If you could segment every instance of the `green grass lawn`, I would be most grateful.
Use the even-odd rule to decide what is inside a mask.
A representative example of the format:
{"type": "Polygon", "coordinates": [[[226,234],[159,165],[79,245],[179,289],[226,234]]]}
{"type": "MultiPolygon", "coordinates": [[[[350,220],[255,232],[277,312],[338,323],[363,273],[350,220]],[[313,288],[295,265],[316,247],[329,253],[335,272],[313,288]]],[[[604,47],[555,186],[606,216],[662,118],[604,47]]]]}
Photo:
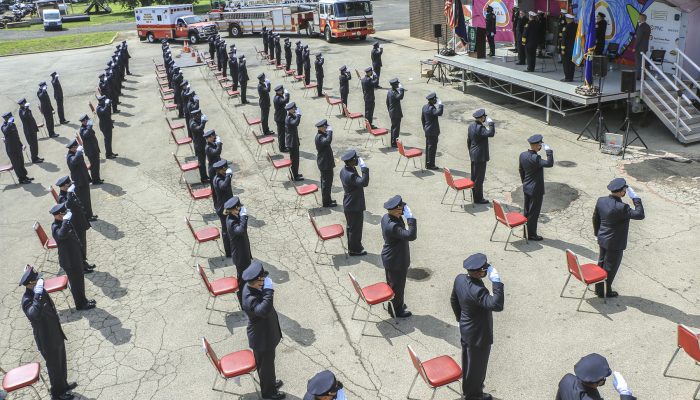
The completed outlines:
{"type": "Polygon", "coordinates": [[[63,50],[91,46],[101,45],[110,43],[116,32],[98,32],[94,33],[89,33],[70,35],[63,35],[46,38],[0,41],[0,56],[12,55],[57,50],[63,50]]]}

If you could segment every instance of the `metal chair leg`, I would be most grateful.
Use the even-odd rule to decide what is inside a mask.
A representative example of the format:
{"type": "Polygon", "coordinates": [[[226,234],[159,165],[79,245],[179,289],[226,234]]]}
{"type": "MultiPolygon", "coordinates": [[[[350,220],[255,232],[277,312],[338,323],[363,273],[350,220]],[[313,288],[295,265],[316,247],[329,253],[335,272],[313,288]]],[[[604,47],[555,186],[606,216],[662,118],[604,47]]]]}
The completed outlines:
{"type": "Polygon", "coordinates": [[[406,399],[411,399],[410,395],[412,390],[419,375],[419,374],[417,371],[416,373],[413,380],[412,379],[412,384],[410,385],[409,390],[406,396],[406,399]]]}
{"type": "Polygon", "coordinates": [[[228,384],[228,379],[224,379],[224,385],[220,394],[220,399],[224,396],[222,395],[226,392],[227,382],[228,384]]]}
{"type": "Polygon", "coordinates": [[[498,225],[498,219],[495,224],[490,237],[490,241],[492,241],[493,236],[498,225]]]}
{"type": "Polygon", "coordinates": [[[369,318],[371,314],[371,305],[369,305],[366,318],[361,332],[361,336],[364,336],[365,334],[366,325],[367,325],[369,318]]]}
{"type": "Polygon", "coordinates": [[[588,290],[589,285],[585,285],[587,286],[585,287],[582,295],[580,300],[578,304],[577,311],[580,311],[580,307],[582,303],[585,298],[586,293],[588,290]]]}
{"type": "Polygon", "coordinates": [[[341,245],[344,251],[345,257],[346,259],[350,258],[348,256],[348,252],[346,248],[345,244],[342,237],[338,238],[340,239],[341,245]]]}
{"type": "Polygon", "coordinates": [[[352,313],[351,318],[351,319],[355,320],[355,313],[357,308],[359,304],[360,298],[359,294],[352,313]]]}
{"type": "Polygon", "coordinates": [[[456,201],[456,198],[459,193],[459,191],[455,190],[455,195],[453,199],[453,201],[451,205],[450,211],[452,212],[453,210],[454,205],[456,201]]]}
{"type": "Polygon", "coordinates": [[[569,274],[560,294],[560,297],[563,297],[564,292],[570,280],[571,276],[571,274],[569,274]]]}
{"type": "Polygon", "coordinates": [[[681,349],[681,347],[679,346],[674,353],[668,364],[663,372],[663,376],[668,377],[667,373],[672,363],[677,355],[681,349]]]}
{"type": "Polygon", "coordinates": [[[509,242],[509,240],[512,234],[512,229],[510,229],[509,232],[509,234],[506,241],[504,247],[504,249],[505,251],[509,242]]]}
{"type": "Polygon", "coordinates": [[[440,204],[444,204],[444,200],[450,188],[450,186],[447,186],[446,190],[445,191],[441,200],[440,204]]]}
{"type": "Polygon", "coordinates": [[[398,169],[398,167],[402,158],[402,157],[400,154],[397,162],[397,163],[395,167],[395,171],[399,170],[398,169]]]}

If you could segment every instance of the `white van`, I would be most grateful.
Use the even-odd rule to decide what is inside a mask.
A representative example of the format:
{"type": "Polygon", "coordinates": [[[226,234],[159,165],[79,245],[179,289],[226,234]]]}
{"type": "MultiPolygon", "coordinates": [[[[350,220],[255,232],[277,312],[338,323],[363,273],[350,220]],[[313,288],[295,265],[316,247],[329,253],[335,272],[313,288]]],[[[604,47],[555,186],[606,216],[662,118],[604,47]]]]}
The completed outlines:
{"type": "Polygon", "coordinates": [[[42,17],[44,29],[45,31],[54,30],[62,30],[62,18],[59,10],[55,9],[46,9],[42,11],[42,17]]]}

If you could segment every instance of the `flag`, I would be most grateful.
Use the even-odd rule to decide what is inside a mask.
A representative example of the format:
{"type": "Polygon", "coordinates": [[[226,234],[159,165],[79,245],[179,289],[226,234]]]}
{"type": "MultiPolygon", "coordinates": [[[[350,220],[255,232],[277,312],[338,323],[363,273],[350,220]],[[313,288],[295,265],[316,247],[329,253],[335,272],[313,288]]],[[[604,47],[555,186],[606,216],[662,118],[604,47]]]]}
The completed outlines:
{"type": "Polygon", "coordinates": [[[452,28],[456,27],[455,20],[455,15],[454,4],[452,0],[446,0],[444,6],[444,15],[446,16],[447,20],[447,24],[452,28]]]}
{"type": "Polygon", "coordinates": [[[461,0],[454,0],[454,10],[453,12],[455,21],[455,25],[453,26],[455,34],[462,39],[462,41],[466,43],[468,40],[467,28],[466,27],[463,8],[461,0]]]}
{"type": "Polygon", "coordinates": [[[595,0],[581,0],[578,15],[578,24],[572,56],[572,61],[577,65],[581,65],[582,62],[585,62],[585,84],[590,87],[593,83],[592,70],[592,61],[589,56],[593,55],[595,48],[595,0]]]}

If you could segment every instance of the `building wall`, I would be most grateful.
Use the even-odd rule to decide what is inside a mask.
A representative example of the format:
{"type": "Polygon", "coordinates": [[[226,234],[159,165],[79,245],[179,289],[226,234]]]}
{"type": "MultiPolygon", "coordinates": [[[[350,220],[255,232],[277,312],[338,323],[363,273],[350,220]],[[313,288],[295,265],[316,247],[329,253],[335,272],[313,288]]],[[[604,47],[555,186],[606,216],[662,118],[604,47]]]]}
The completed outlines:
{"type": "Polygon", "coordinates": [[[435,41],[433,27],[434,24],[442,24],[443,37],[442,42],[447,29],[446,20],[444,13],[444,0],[409,0],[409,6],[410,28],[410,36],[416,38],[431,41],[435,41]]]}

